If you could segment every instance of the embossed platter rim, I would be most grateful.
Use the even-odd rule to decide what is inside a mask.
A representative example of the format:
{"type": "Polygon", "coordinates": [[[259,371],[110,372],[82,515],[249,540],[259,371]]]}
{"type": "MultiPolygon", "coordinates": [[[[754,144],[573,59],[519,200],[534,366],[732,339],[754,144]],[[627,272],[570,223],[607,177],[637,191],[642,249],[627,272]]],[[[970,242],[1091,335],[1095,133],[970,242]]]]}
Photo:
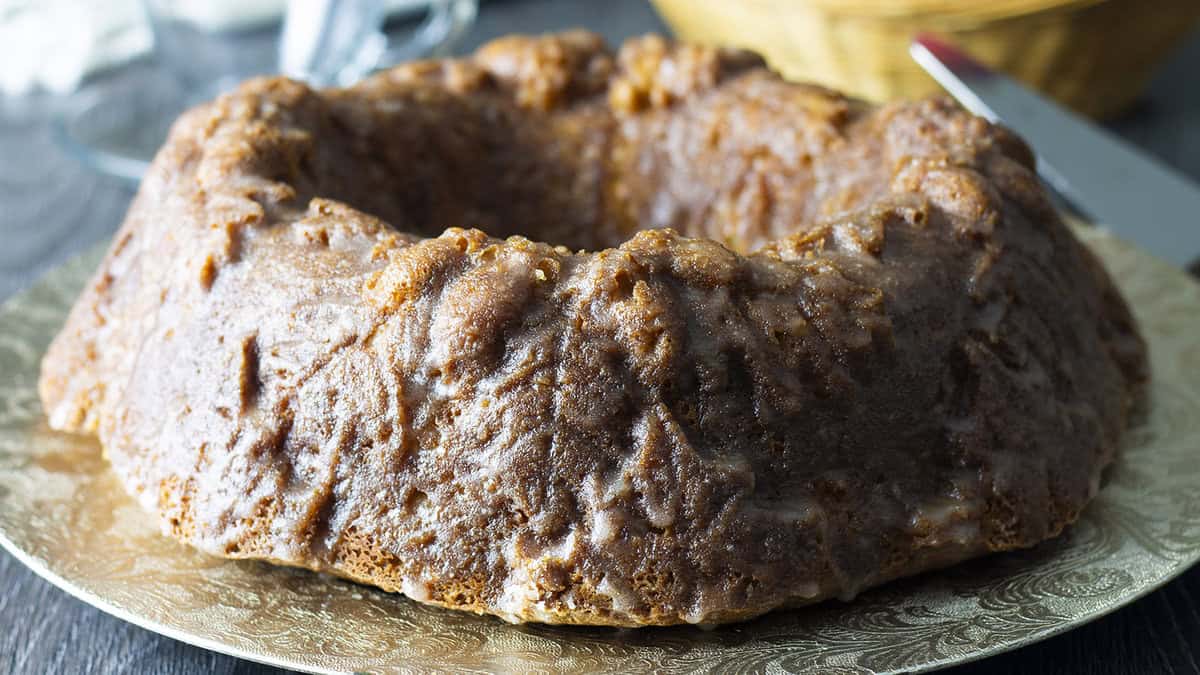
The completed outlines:
{"type": "Polygon", "coordinates": [[[652,667],[665,671],[721,668],[866,672],[926,670],[982,658],[1053,636],[1110,612],[1156,589],[1200,559],[1200,464],[1194,460],[1200,434],[1200,340],[1200,285],[1130,246],[1090,229],[1080,234],[1100,254],[1135,307],[1149,341],[1155,377],[1147,423],[1131,431],[1128,445],[1099,498],[1063,537],[1026,552],[995,556],[871,590],[852,603],[831,603],[703,633],[690,627],[633,631],[543,626],[510,626],[499,621],[420,605],[400,597],[311,573],[209,557],[160,536],[154,523],[122,492],[91,439],[53,433],[45,427],[35,390],[38,359],[101,254],[98,249],[49,274],[43,281],[0,308],[0,543],[34,571],[83,601],[140,626],[198,646],[265,663],[317,672],[432,666],[485,670],[526,669],[613,671],[652,667]]]}

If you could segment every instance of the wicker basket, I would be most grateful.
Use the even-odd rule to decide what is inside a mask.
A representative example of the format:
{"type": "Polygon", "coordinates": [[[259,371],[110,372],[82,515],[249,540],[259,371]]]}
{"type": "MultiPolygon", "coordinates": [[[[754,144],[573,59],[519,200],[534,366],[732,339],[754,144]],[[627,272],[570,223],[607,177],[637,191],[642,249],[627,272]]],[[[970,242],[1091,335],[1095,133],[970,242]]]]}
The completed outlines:
{"type": "Polygon", "coordinates": [[[1013,75],[1086,114],[1105,118],[1121,111],[1140,94],[1154,68],[1200,19],[1200,0],[653,0],[661,14],[682,39],[739,46],[757,51],[788,78],[817,81],[869,99],[880,100],[901,96],[915,96],[936,91],[938,86],[908,58],[907,45],[917,32],[930,31],[964,47],[983,61],[1013,75]]]}

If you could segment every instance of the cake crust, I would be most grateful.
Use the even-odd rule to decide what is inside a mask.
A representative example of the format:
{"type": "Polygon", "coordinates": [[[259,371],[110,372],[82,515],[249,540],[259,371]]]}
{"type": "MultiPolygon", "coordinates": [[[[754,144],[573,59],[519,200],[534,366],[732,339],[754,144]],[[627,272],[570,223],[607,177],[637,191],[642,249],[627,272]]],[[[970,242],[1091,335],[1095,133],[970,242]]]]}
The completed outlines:
{"type": "Polygon", "coordinates": [[[469,58],[402,65],[347,89],[317,91],[286,79],[258,79],[181,117],[150,170],[111,249],[43,361],[40,393],[53,428],[97,434],[117,476],[169,533],[205,551],[331,572],[425,602],[523,621],[629,626],[728,622],[836,596],[989,552],[1030,546],[1062,532],[1096,492],[1147,376],[1145,348],[1127,308],[1102,267],[1062,223],[1033,176],[1033,155],[1018,137],[941,99],[870,106],[816,86],[785,83],[749,54],[640,38],[613,52],[591,33],[498,39],[469,58]]]}

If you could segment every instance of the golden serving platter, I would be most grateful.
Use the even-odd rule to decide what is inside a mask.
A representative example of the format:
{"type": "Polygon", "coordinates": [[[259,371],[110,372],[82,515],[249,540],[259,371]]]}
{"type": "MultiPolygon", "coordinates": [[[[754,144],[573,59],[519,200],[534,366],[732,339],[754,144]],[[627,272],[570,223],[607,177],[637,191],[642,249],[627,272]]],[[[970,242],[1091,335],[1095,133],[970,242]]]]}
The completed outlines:
{"type": "Polygon", "coordinates": [[[993,556],[869,591],[851,603],[834,602],[709,631],[689,627],[631,630],[506,624],[495,619],[424,606],[403,597],[308,572],[209,557],[160,535],[155,522],[125,495],[92,439],[49,431],[36,395],[37,362],[102,253],[98,249],[49,274],[43,281],[0,307],[0,542],[34,571],[86,602],[143,627],[203,647],[262,662],[308,671],[389,671],[432,668],[465,671],[543,670],[600,672],[655,671],[809,671],[849,673],[926,670],[980,658],[1046,638],[1103,615],[1166,583],[1200,558],[1200,287],[1184,274],[1096,230],[1080,230],[1081,236],[1104,260],[1133,305],[1150,344],[1154,374],[1147,420],[1131,431],[1123,452],[1096,501],[1064,536],[1028,551],[993,556]]]}

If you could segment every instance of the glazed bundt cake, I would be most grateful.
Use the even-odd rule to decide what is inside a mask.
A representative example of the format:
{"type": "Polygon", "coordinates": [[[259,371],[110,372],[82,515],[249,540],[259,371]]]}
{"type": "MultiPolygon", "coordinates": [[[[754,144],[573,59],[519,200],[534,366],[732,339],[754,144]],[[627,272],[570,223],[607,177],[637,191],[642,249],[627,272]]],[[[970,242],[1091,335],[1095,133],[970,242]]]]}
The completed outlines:
{"type": "Polygon", "coordinates": [[[1033,155],[1020,139],[940,98],[873,107],[818,87],[784,82],[749,54],[641,38],[612,53],[592,34],[501,38],[468,58],[403,65],[349,88],[317,91],[287,79],[258,79],[181,117],[157,158],[107,256],[42,363],[41,397],[54,428],[97,434],[117,476],[172,535],[210,553],[306,567],[404,593],[415,600],[522,621],[622,625],[728,622],[836,596],[989,552],[1030,546],[1062,532],[1096,492],[1147,376],[1145,349],[1127,308],[1102,267],[1061,222],[1033,175],[1033,155]]]}

